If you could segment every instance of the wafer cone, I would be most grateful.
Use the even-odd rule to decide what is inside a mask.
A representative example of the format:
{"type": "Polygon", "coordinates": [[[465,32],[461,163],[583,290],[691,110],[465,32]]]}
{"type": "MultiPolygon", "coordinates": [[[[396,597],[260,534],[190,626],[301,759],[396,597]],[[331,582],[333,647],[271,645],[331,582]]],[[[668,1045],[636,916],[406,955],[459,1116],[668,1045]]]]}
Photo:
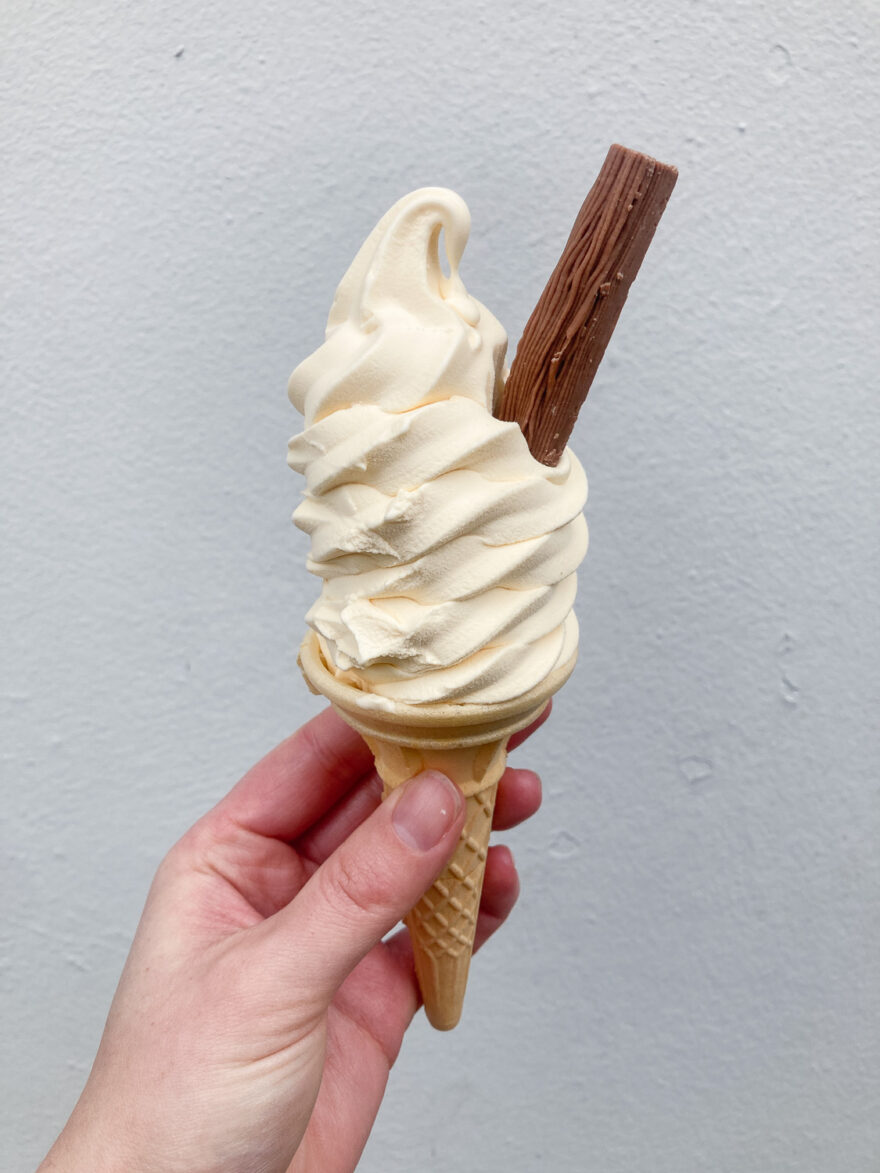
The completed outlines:
{"type": "Polygon", "coordinates": [[[415,705],[388,701],[338,680],[327,668],[316,635],[311,631],[301,645],[299,662],[311,691],[324,695],[346,722],[365,737],[384,785],[383,798],[406,780],[427,769],[437,769],[452,779],[466,796],[467,814],[461,837],[450,864],[405,918],[412,939],[417,975],[429,1022],[438,1030],[452,1029],[460,1019],[474,939],[498,782],[505,768],[510,735],[531,723],[573,670],[575,657],[552,673],[539,687],[512,701],[490,704],[437,704],[415,705]]]}

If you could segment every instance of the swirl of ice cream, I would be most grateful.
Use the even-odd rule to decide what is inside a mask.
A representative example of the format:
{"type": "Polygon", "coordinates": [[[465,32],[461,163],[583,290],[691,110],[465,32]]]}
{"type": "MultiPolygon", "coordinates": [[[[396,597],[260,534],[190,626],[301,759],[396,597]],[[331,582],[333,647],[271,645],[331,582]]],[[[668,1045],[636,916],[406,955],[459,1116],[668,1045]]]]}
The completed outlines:
{"type": "Polygon", "coordinates": [[[379,698],[410,703],[493,703],[516,698],[537,685],[576,652],[578,628],[572,609],[578,566],[587,549],[587,530],[582,511],[588,489],[582,467],[568,448],[555,468],[533,459],[518,424],[495,420],[492,407],[503,385],[506,332],[488,310],[468,295],[457,271],[471,225],[465,201],[447,189],[425,188],[404,197],[379,221],[339,285],[329,317],[325,343],[293,371],[289,396],[305,417],[306,430],[289,442],[289,465],[306,476],[305,498],[293,514],[296,525],[311,536],[308,568],[324,580],[321,595],[307,615],[329,667],[339,677],[379,698]],[[442,231],[450,275],[439,263],[442,231]]]}

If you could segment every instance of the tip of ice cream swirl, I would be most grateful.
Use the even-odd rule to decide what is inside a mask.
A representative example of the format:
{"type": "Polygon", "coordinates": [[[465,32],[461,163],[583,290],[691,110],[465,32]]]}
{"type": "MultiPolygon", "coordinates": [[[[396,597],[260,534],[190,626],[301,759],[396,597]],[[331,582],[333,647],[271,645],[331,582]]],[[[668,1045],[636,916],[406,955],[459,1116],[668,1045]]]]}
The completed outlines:
{"type": "Polygon", "coordinates": [[[572,610],[576,570],[587,548],[587,531],[582,512],[587,489],[583,468],[569,450],[555,468],[533,459],[517,424],[495,420],[491,411],[503,385],[506,333],[489,311],[467,293],[458,270],[471,222],[465,202],[450,190],[426,187],[399,200],[372,231],[337,289],[323,345],[292,372],[289,397],[305,417],[306,430],[289,442],[289,464],[306,476],[306,496],[294,513],[294,522],[312,537],[308,568],[324,580],[321,596],[307,614],[329,666],[338,676],[377,696],[414,704],[438,702],[491,703],[515,698],[530,690],[575,653],[578,629],[572,610]],[[441,233],[445,246],[448,276],[440,262],[441,233]]]}

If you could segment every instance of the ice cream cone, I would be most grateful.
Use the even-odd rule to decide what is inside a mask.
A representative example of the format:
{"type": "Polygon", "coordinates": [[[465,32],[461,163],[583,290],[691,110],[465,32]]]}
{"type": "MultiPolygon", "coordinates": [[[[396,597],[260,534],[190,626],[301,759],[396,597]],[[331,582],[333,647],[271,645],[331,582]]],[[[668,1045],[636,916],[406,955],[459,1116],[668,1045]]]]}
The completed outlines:
{"type": "Polygon", "coordinates": [[[427,769],[437,769],[453,779],[467,800],[466,820],[456,852],[447,868],[405,919],[412,938],[417,975],[428,1019],[436,1029],[451,1030],[460,1019],[475,933],[497,787],[506,765],[508,741],[513,733],[531,723],[572,672],[575,656],[554,671],[542,684],[515,700],[489,704],[460,704],[446,703],[415,705],[391,701],[338,680],[327,667],[316,635],[310,631],[301,647],[299,662],[311,691],[325,696],[344,720],[364,737],[374,755],[376,768],[384,784],[383,797],[411,777],[427,769]]]}

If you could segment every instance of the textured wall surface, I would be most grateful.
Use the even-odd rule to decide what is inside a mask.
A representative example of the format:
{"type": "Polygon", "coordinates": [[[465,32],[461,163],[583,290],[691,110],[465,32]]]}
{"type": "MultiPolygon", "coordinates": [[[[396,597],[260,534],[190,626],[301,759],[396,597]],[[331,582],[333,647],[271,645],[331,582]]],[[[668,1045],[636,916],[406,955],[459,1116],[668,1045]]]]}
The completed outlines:
{"type": "Polygon", "coordinates": [[[168,846],[255,758],[316,709],[293,663],[314,583],[303,570],[306,541],[288,522],[301,486],[285,466],[285,443],[299,419],[284,397],[288,371],[319,341],[333,289],[364,235],[398,195],[425,183],[453,186],[470,202],[474,227],[463,276],[517,338],[610,142],[618,140],[678,164],[682,176],[573,438],[590,477],[591,548],[581,579],[582,659],[551,723],[519,756],[545,774],[545,807],[511,837],[525,889],[509,928],[475,964],[464,1022],[450,1037],[416,1023],[362,1164],[368,1173],[466,1167],[492,1172],[595,1169],[607,1173],[872,1173],[880,1160],[880,1014],[877,533],[880,425],[877,252],[880,29],[873,1],[459,3],[115,3],[6,0],[0,12],[3,259],[2,419],[2,849],[0,1165],[33,1167],[76,1101],[153,871],[168,846]]]}

